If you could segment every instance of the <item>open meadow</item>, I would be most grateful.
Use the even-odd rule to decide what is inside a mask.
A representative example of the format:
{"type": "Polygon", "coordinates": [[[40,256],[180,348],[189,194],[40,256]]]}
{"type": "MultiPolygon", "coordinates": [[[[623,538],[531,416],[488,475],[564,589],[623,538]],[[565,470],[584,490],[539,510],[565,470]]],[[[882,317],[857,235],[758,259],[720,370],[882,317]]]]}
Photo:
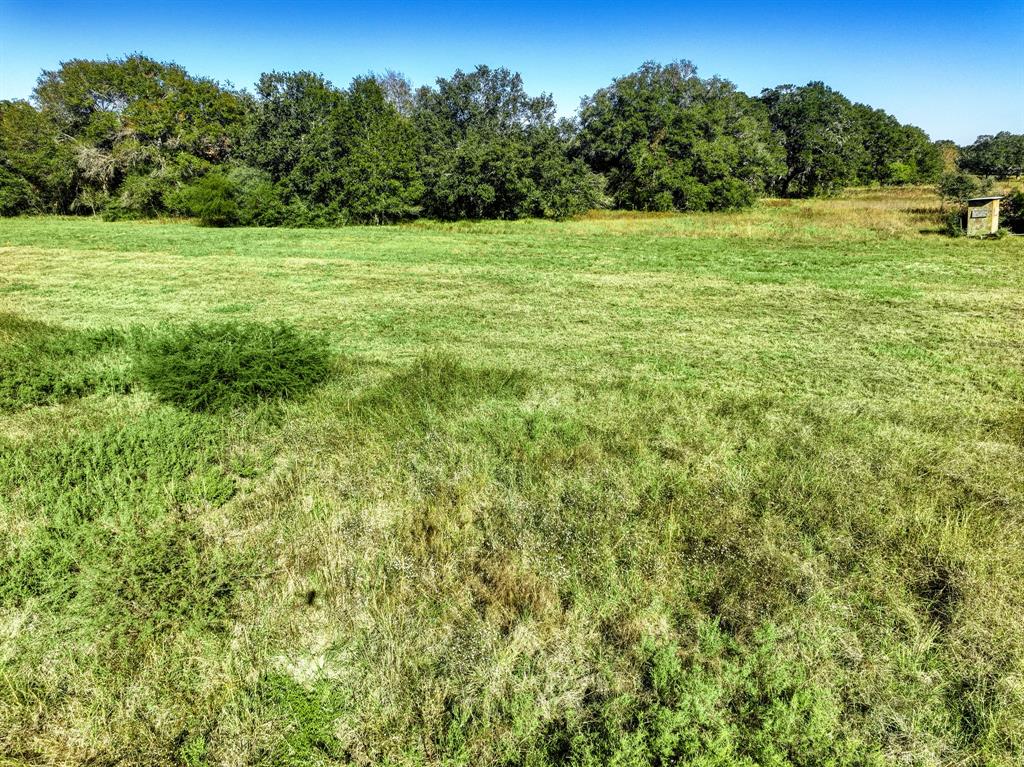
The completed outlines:
{"type": "Polygon", "coordinates": [[[964,765],[1010,767],[1024,763],[1024,238],[972,240],[939,234],[938,200],[925,188],[851,191],[836,199],[763,200],[744,212],[704,214],[596,213],[566,222],[527,220],[321,229],[204,229],[182,221],[112,223],[90,218],[14,218],[0,224],[0,764],[183,765],[964,765]],[[325,377],[290,398],[194,410],[169,401],[144,380],[145,356],[161,333],[250,321],[298,330],[330,352],[325,377]]]}

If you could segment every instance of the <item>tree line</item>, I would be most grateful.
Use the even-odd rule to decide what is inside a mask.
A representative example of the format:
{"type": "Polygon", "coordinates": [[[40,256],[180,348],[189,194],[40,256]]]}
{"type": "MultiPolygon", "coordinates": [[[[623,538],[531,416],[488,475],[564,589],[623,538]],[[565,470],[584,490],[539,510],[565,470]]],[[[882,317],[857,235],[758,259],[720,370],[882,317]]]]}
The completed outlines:
{"type": "MultiPolygon", "coordinates": [[[[908,184],[934,181],[949,163],[949,147],[881,110],[853,102],[821,82],[775,87],[752,98],[721,77],[702,78],[690,62],[647,63],[584,99],[574,119],[559,119],[550,95],[529,96],[517,72],[483,66],[417,88],[396,72],[358,77],[342,89],[313,72],[264,73],[252,92],[191,75],[178,65],[135,54],[118,60],[71,60],[41,74],[31,100],[0,101],[0,213],[100,214],[110,219],[189,215],[213,225],[324,225],[395,222],[421,216],[441,219],[549,217],[562,219],[599,206],[644,211],[698,211],[743,208],[762,195],[807,196],[831,193],[852,184],[908,184]]],[[[1023,137],[1001,132],[956,152],[965,171],[1006,175],[1021,173],[1023,137]]]]}

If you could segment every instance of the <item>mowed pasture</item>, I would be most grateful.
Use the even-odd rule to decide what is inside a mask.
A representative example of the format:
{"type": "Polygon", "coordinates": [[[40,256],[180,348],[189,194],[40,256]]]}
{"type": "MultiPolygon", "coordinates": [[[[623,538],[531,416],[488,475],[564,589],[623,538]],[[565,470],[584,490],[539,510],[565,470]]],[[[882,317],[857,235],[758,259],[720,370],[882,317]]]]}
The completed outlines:
{"type": "Polygon", "coordinates": [[[569,222],[515,221],[307,230],[203,229],[182,221],[106,223],[93,219],[25,218],[0,222],[0,762],[7,764],[780,765],[1020,765],[1024,759],[1024,239],[970,240],[939,235],[938,201],[926,190],[854,191],[832,200],[765,200],[743,213],[680,215],[596,214],[569,222]],[[183,326],[284,322],[330,351],[327,377],[292,398],[194,411],[160,399],[139,375],[149,340],[183,326]]]}

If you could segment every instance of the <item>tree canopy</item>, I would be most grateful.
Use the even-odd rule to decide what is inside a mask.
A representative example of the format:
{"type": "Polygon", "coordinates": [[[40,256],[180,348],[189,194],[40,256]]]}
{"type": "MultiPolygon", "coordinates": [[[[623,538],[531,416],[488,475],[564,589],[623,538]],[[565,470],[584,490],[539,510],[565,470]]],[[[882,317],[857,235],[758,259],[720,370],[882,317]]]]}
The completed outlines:
{"type": "Polygon", "coordinates": [[[682,61],[663,66],[649,61],[636,72],[620,78],[582,102],[577,153],[596,171],[606,175],[615,206],[640,210],[703,210],[746,206],[765,190],[766,182],[783,173],[781,144],[771,129],[764,105],[738,91],[733,84],[720,78],[700,79],[691,63],[682,61]]]}
{"type": "Polygon", "coordinates": [[[434,88],[422,88],[417,94],[414,119],[423,143],[421,166],[425,183],[424,206],[426,214],[440,218],[517,218],[527,216],[561,217],[593,207],[600,201],[602,183],[580,160],[567,156],[568,130],[557,122],[554,102],[548,94],[532,97],[525,92],[520,75],[506,69],[481,66],[469,73],[458,71],[449,79],[439,78],[434,88]]]}
{"type": "Polygon", "coordinates": [[[975,142],[961,150],[959,162],[961,168],[974,174],[993,176],[1003,178],[1024,175],[1024,134],[1013,134],[1005,131],[994,135],[983,135],[978,137],[975,142]]]}
{"type": "Polygon", "coordinates": [[[646,63],[585,98],[573,119],[560,118],[550,94],[529,95],[519,74],[503,68],[475,67],[419,88],[394,71],[357,77],[343,89],[313,71],[263,73],[251,92],[192,75],[180,66],[133,54],[118,60],[73,59],[42,73],[30,101],[0,101],[0,216],[27,213],[99,214],[114,218],[183,214],[221,225],[322,225],[394,222],[422,215],[440,219],[545,217],[562,218],[605,205],[628,209],[695,211],[743,207],[761,195],[804,196],[831,193],[849,184],[898,184],[932,182],[954,165],[978,175],[1019,175],[1024,165],[1024,136],[1005,133],[983,137],[961,151],[950,142],[933,143],[921,129],[903,124],[884,111],[854,103],[822,82],[777,86],[751,98],[722,77],[702,78],[690,62],[646,63]]]}

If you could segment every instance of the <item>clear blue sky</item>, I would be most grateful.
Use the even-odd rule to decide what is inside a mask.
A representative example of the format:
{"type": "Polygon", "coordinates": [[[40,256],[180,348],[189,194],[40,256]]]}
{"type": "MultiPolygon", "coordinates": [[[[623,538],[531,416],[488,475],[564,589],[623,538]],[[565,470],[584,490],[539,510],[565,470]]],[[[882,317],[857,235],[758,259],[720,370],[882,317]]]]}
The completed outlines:
{"type": "Polygon", "coordinates": [[[67,59],[117,57],[135,51],[183,65],[191,72],[250,88],[262,71],[311,69],[344,87],[354,75],[391,68],[404,72],[418,85],[483,62],[520,71],[530,92],[550,91],[562,114],[572,114],[582,97],[647,60],[691,59],[703,75],[719,74],[753,95],[772,85],[821,79],[854,100],[880,107],[925,129],[932,137],[968,142],[978,134],[1007,130],[1024,133],[1024,0],[971,0],[920,2],[763,2],[556,2],[539,3],[331,2],[155,2],[0,0],[0,98],[28,97],[40,71],[67,59]]]}

